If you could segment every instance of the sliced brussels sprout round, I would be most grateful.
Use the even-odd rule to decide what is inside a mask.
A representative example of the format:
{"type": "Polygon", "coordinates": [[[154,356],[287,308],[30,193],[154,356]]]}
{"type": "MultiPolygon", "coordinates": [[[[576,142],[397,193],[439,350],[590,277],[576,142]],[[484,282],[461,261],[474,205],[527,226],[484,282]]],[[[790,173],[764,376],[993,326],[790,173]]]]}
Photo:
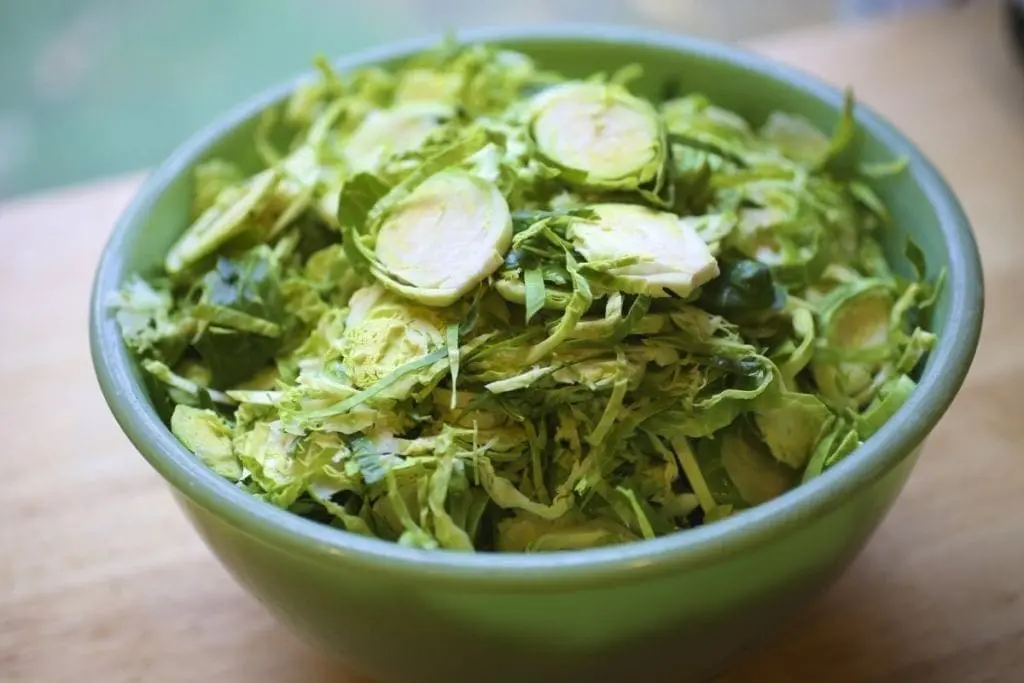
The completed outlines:
{"type": "Polygon", "coordinates": [[[814,395],[787,391],[762,401],[755,415],[755,422],[763,440],[769,451],[778,461],[796,469],[802,469],[807,463],[823,431],[832,419],[832,412],[814,395]]]}
{"type": "Polygon", "coordinates": [[[704,140],[717,140],[725,142],[737,142],[746,146],[751,137],[750,125],[744,118],[736,113],[712,104],[704,95],[690,94],[662,103],[660,109],[669,131],[689,137],[704,140]]]}
{"type": "Polygon", "coordinates": [[[722,437],[721,450],[722,465],[744,501],[750,505],[757,505],[777,497],[785,492],[796,483],[796,471],[779,463],[751,438],[734,430],[727,433],[722,437]]]}
{"type": "Polygon", "coordinates": [[[395,101],[401,103],[453,103],[458,101],[459,94],[464,84],[463,74],[457,71],[441,71],[424,68],[416,68],[405,71],[396,87],[395,96],[395,101]]]}
{"type": "Polygon", "coordinates": [[[772,112],[759,132],[766,141],[776,146],[781,153],[796,161],[812,164],[819,162],[829,154],[830,139],[806,118],[782,112],[772,112]]]}
{"type": "Polygon", "coordinates": [[[344,147],[345,159],[353,171],[372,171],[391,158],[420,147],[430,134],[454,114],[450,106],[438,103],[423,102],[405,104],[389,109],[372,111],[352,133],[344,147]]]}
{"type": "Polygon", "coordinates": [[[535,144],[541,155],[564,170],[564,177],[574,184],[602,189],[635,188],[654,179],[663,168],[666,156],[665,134],[657,112],[650,103],[634,96],[620,86],[594,83],[571,82],[542,91],[530,104],[530,127],[535,144]]]}
{"type": "Polygon", "coordinates": [[[464,171],[452,169],[439,172],[426,180],[396,207],[384,221],[377,236],[376,257],[387,270],[413,287],[403,294],[428,305],[445,306],[453,303],[501,266],[512,239],[512,219],[505,198],[493,184],[464,171]]]}
{"type": "Polygon", "coordinates": [[[856,356],[850,360],[834,359],[825,354],[812,364],[813,377],[822,393],[833,400],[855,399],[856,404],[862,402],[857,397],[872,385],[874,374],[890,349],[889,340],[893,299],[891,288],[884,282],[863,279],[832,291],[823,304],[821,320],[825,347],[837,350],[838,354],[856,356]]]}
{"type": "MultiPolygon", "coordinates": [[[[353,302],[342,341],[343,369],[353,385],[359,388],[369,387],[407,363],[418,360],[445,345],[444,322],[438,314],[431,309],[404,301],[383,291],[377,284],[353,293],[353,302]]],[[[420,378],[417,373],[390,390],[388,395],[393,397],[404,393],[420,378]]],[[[429,374],[429,367],[422,371],[429,374]]]]}
{"type": "Polygon", "coordinates": [[[887,344],[893,300],[889,287],[883,283],[854,292],[851,296],[844,298],[828,312],[828,318],[825,322],[826,337],[831,345],[843,348],[863,348],[887,344]]]}
{"type": "Polygon", "coordinates": [[[224,419],[211,410],[194,408],[183,404],[177,404],[171,418],[171,431],[183,444],[208,466],[220,475],[232,480],[238,480],[242,475],[242,468],[232,449],[231,430],[224,419]]]}
{"type": "Polygon", "coordinates": [[[638,205],[607,203],[589,207],[598,215],[596,220],[577,220],[569,227],[569,236],[577,250],[593,265],[633,258],[637,259],[637,263],[608,269],[617,279],[622,291],[666,297],[666,290],[685,297],[720,273],[717,262],[690,222],[670,213],[657,211],[638,205]]]}
{"type": "Polygon", "coordinates": [[[215,203],[204,211],[188,228],[168,252],[164,263],[166,271],[173,276],[180,273],[217,250],[224,244],[253,227],[255,222],[253,217],[266,202],[281,177],[277,169],[267,169],[251,177],[236,189],[233,188],[221,193],[215,203]]]}

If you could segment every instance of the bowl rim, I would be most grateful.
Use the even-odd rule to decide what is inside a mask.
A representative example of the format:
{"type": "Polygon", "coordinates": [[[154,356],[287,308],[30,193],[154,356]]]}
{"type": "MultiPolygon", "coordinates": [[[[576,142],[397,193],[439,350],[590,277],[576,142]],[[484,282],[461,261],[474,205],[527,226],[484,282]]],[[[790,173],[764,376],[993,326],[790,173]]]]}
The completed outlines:
{"type": "MultiPolygon", "coordinates": [[[[314,522],[255,499],[206,468],[175,439],[156,413],[133,369],[133,362],[105,302],[124,280],[122,245],[144,219],[162,193],[215,141],[255,114],[283,98],[312,75],[309,71],[243,102],[190,137],[147,177],[110,235],[96,270],[91,294],[89,331],[91,355],[101,391],[121,429],[143,456],[183,497],[257,541],[319,561],[437,582],[457,582],[465,588],[506,589],[586,585],[699,567],[761,544],[816,519],[897,466],[919,446],[950,405],[962,385],[977,348],[983,315],[984,291],[980,258],[973,232],[957,198],[938,170],[906,136],[868,106],[857,104],[857,124],[909,160],[908,170],[934,209],[949,255],[947,282],[950,292],[949,316],[916,391],[898,413],[860,447],[857,454],[780,497],[713,524],[662,537],[602,548],[533,554],[465,553],[407,548],[390,541],[364,537],[314,522]]],[[[696,37],[608,25],[563,23],[461,31],[458,38],[468,41],[625,43],[693,54],[755,73],[758,77],[787,83],[838,111],[843,92],[811,75],[740,47],[696,37]]],[[[355,53],[333,62],[343,70],[406,57],[439,42],[441,35],[428,35],[355,53]]]]}

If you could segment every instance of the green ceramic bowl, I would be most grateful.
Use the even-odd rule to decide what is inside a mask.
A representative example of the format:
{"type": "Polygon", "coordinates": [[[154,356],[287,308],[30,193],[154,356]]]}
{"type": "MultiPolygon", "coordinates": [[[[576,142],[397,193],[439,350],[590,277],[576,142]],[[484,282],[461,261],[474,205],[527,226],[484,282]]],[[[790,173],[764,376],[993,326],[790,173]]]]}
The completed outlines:
{"type": "MultiPolygon", "coordinates": [[[[297,633],[338,656],[354,670],[387,681],[425,681],[700,680],[725,667],[740,649],[769,635],[834,580],[862,547],[903,487],[922,444],[958,392],[975,352],[982,318],[983,286],[977,249],[966,218],[947,184],[908,139],[872,111],[859,107],[857,151],[864,161],[908,156],[910,171],[876,186],[900,230],[910,233],[923,247],[931,275],[946,267],[948,278],[932,323],[941,338],[922,373],[919,388],[897,416],[851,457],[813,481],[766,504],[708,526],[626,546],[526,556],[419,551],[316,524],[260,502],[205,469],[161,424],[104,301],[134,270],[151,271],[186,225],[194,164],[213,154],[255,164],[251,143],[257,113],[285,97],[294,83],[253,99],[202,130],[154,172],[120,220],[104,252],[95,281],[90,329],[93,359],[102,390],[117,421],[140,452],[171,485],[185,512],[217,557],[246,588],[297,633]]],[[[542,65],[580,76],[637,61],[646,72],[637,87],[655,98],[665,82],[677,79],[683,88],[699,90],[756,121],[778,108],[801,113],[825,128],[836,122],[842,99],[838,91],[804,75],[738,49],[682,37],[596,27],[559,27],[470,34],[466,38],[495,40],[534,56],[542,65]]],[[[431,39],[377,50],[340,61],[340,68],[396,61],[435,42],[431,39]]]]}

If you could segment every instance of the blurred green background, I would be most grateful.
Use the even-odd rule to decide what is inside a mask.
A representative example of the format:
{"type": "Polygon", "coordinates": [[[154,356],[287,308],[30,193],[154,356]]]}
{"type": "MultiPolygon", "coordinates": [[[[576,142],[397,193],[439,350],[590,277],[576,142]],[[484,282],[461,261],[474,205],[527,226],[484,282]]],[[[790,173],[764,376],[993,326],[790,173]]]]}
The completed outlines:
{"type": "Polygon", "coordinates": [[[736,40],[831,21],[851,21],[912,5],[942,3],[938,0],[520,0],[497,2],[482,0],[155,0],[0,0],[0,198],[146,167],[158,162],[180,141],[222,111],[255,92],[307,68],[314,53],[336,56],[388,41],[455,28],[561,21],[616,23],[736,40]]]}

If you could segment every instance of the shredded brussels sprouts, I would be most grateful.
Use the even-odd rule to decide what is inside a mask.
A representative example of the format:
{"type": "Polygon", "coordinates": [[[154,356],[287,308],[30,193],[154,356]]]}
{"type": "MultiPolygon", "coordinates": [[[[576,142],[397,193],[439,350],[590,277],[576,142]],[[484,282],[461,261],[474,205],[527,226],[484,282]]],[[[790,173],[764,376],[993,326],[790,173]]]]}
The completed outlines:
{"type": "Polygon", "coordinates": [[[577,80],[539,69],[527,56],[486,45],[445,43],[393,71],[372,67],[340,75],[320,60],[321,75],[267,115],[253,143],[264,166],[245,170],[230,159],[207,160],[196,167],[191,223],[166,255],[162,273],[130,279],[113,302],[125,342],[139,359],[172,433],[210,469],[263,501],[340,529],[426,549],[533,552],[584,548],[656,537],[713,522],[781,495],[850,456],[896,412],[915,388],[915,372],[935,340],[926,319],[941,280],[896,273],[880,247],[890,219],[872,187],[879,170],[838,170],[853,134],[852,97],[831,136],[797,115],[777,111],[759,126],[693,92],[654,102],[628,88],[635,69],[577,80]],[[287,147],[276,147],[269,132],[280,124],[295,132],[287,147]]]}

